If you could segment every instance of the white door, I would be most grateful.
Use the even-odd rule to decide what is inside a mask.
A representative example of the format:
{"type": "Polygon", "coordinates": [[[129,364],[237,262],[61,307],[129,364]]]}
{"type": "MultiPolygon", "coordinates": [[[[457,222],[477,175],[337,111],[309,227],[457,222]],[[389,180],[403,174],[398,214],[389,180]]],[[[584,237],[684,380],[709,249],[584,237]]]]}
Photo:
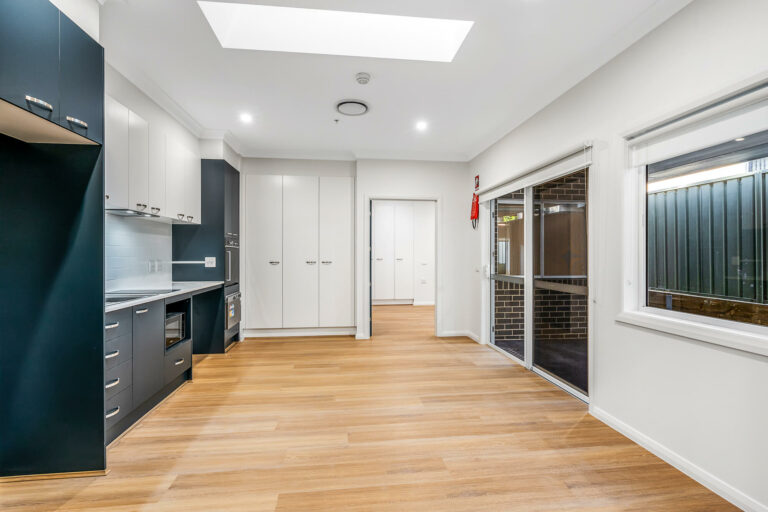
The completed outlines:
{"type": "Polygon", "coordinates": [[[166,144],[165,135],[160,129],[150,126],[148,133],[148,187],[149,209],[150,213],[168,217],[166,210],[166,144]]]}
{"type": "Polygon", "coordinates": [[[129,208],[144,212],[149,212],[149,159],[148,148],[149,140],[148,123],[133,111],[129,111],[128,120],[129,133],[128,138],[128,163],[130,184],[129,189],[129,208]]]}
{"type": "Polygon", "coordinates": [[[319,185],[319,327],[338,327],[354,325],[353,243],[354,218],[353,214],[354,202],[354,188],[353,179],[349,177],[320,177],[319,185]]]}
{"type": "Polygon", "coordinates": [[[414,299],[414,263],[413,206],[413,202],[403,201],[396,201],[394,205],[395,245],[395,281],[394,285],[395,293],[394,298],[398,300],[409,300],[414,299]]]}
{"type": "Polygon", "coordinates": [[[245,179],[245,223],[244,230],[246,278],[244,296],[245,328],[266,329],[283,328],[282,311],[283,307],[282,280],[283,269],[282,252],[283,247],[282,234],[283,227],[282,216],[282,176],[247,175],[245,179]]]}
{"type": "Polygon", "coordinates": [[[129,109],[111,97],[106,95],[105,102],[105,190],[106,208],[131,208],[129,194],[130,190],[129,155],[129,109]]]}
{"type": "Polygon", "coordinates": [[[394,262],[394,204],[390,201],[372,201],[372,245],[373,259],[372,294],[373,300],[391,300],[395,298],[394,283],[395,279],[394,262]]]}
{"type": "Polygon", "coordinates": [[[436,242],[436,222],[435,211],[436,203],[432,201],[417,201],[413,202],[414,212],[414,305],[433,305],[435,301],[435,264],[436,242]]]}
{"type": "Polygon", "coordinates": [[[319,327],[318,308],[318,206],[319,180],[317,176],[283,176],[283,253],[284,261],[283,284],[283,328],[293,328],[319,327]]]}

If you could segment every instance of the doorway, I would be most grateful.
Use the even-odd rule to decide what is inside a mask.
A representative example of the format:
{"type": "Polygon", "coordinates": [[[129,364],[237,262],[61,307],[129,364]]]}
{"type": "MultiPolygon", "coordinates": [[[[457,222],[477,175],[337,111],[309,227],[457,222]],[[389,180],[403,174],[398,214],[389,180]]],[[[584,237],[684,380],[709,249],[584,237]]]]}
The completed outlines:
{"type": "Polygon", "coordinates": [[[491,208],[493,223],[491,231],[491,344],[527,367],[584,400],[588,399],[588,250],[587,227],[588,168],[507,194],[492,201],[491,208]]]}
{"type": "Polygon", "coordinates": [[[431,335],[435,333],[437,215],[437,202],[432,200],[376,199],[370,201],[370,302],[371,336],[381,334],[382,330],[377,328],[377,322],[391,326],[397,324],[404,326],[410,325],[424,332],[425,319],[431,319],[429,330],[431,335]]]}

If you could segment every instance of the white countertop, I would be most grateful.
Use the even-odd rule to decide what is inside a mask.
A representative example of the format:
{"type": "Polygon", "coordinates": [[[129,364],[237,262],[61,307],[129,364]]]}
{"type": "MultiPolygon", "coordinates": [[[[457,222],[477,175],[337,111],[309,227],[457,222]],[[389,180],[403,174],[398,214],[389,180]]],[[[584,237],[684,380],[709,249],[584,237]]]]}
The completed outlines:
{"type": "MultiPolygon", "coordinates": [[[[133,300],[116,303],[105,304],[105,313],[109,313],[115,311],[147,303],[152,302],[190,293],[198,293],[214,289],[224,285],[224,281],[195,281],[191,282],[173,282],[171,287],[173,292],[155,294],[133,300]]],[[[142,294],[150,293],[146,289],[142,294]]],[[[111,296],[111,293],[106,294],[111,296]]]]}

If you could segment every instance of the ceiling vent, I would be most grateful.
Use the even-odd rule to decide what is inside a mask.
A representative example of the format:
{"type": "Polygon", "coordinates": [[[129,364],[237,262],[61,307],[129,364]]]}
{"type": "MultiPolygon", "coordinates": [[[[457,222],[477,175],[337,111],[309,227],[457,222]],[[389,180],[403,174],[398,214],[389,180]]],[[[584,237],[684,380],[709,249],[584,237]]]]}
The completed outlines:
{"type": "Polygon", "coordinates": [[[356,80],[358,84],[362,85],[366,85],[370,82],[371,78],[371,77],[370,73],[364,72],[360,72],[356,74],[356,80]]]}
{"type": "Polygon", "coordinates": [[[359,100],[345,100],[340,102],[336,106],[336,110],[341,114],[348,116],[360,116],[365,114],[368,112],[369,108],[367,104],[359,100]]]}

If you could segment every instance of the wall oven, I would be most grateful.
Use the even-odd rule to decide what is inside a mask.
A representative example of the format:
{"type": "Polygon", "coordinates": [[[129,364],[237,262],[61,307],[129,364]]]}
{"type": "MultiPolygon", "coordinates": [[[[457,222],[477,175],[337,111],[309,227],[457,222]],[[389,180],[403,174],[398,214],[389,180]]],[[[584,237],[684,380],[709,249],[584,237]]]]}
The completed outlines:
{"type": "Polygon", "coordinates": [[[241,294],[239,291],[226,296],[225,300],[226,306],[226,329],[229,330],[237,326],[241,320],[241,294]]]}

